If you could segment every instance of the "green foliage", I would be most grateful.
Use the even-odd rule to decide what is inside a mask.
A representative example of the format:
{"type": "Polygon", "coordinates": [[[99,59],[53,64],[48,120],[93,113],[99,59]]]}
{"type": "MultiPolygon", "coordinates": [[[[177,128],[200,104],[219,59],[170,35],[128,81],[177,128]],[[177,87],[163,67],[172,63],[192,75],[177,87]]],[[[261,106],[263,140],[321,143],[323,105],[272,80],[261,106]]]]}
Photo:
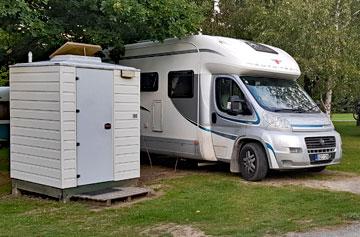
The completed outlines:
{"type": "Polygon", "coordinates": [[[321,0],[317,1],[305,0],[295,0],[289,1],[285,0],[273,1],[256,0],[252,1],[222,0],[221,5],[222,13],[212,20],[208,19],[203,28],[205,33],[225,35],[237,38],[242,38],[277,46],[290,53],[299,63],[303,73],[301,81],[309,93],[317,100],[322,100],[329,89],[334,90],[335,105],[354,100],[356,96],[360,96],[360,40],[358,36],[360,32],[360,2],[353,0],[321,0]]]}
{"type": "Polygon", "coordinates": [[[0,65],[7,66],[14,63],[26,61],[28,51],[32,51],[34,55],[34,60],[45,60],[51,52],[67,41],[72,41],[99,44],[104,48],[111,47],[115,49],[113,55],[118,57],[124,44],[146,39],[162,40],[168,37],[178,37],[197,32],[203,19],[201,9],[190,0],[72,0],[68,1],[58,0],[1,0],[0,5],[0,65]]]}

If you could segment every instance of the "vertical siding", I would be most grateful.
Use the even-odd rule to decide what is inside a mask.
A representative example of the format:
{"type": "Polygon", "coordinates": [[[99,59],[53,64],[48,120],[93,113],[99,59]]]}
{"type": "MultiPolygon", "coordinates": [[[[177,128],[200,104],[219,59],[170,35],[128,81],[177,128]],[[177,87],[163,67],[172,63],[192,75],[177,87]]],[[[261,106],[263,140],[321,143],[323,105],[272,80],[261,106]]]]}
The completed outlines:
{"type": "Polygon", "coordinates": [[[140,73],[136,71],[136,77],[129,79],[125,79],[121,78],[121,72],[118,70],[114,70],[114,108],[113,117],[114,130],[113,134],[114,138],[114,174],[115,180],[120,180],[140,177],[140,78],[140,73]]]}
{"type": "Polygon", "coordinates": [[[11,178],[27,181],[60,188],[61,184],[61,132],[60,99],[59,66],[49,66],[45,67],[32,67],[10,68],[10,120],[11,126],[10,130],[11,134],[11,178]]]}
{"type": "Polygon", "coordinates": [[[75,67],[68,67],[62,66],[60,70],[60,96],[61,118],[61,149],[62,153],[61,160],[62,184],[62,188],[68,188],[75,187],[77,186],[76,147],[76,72],[75,67]]]}

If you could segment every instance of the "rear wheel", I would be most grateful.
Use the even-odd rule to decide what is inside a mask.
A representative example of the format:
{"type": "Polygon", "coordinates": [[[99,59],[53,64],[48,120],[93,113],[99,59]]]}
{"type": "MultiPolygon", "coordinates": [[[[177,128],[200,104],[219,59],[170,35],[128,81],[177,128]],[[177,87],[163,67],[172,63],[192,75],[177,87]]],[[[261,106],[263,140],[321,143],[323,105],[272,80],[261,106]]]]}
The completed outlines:
{"type": "Polygon", "coordinates": [[[240,169],[242,176],[245,180],[252,181],[257,181],[261,180],[265,178],[269,170],[268,165],[266,154],[263,148],[260,144],[256,143],[248,143],[243,146],[240,152],[240,169]]]}
{"type": "Polygon", "coordinates": [[[326,169],[326,166],[321,166],[317,167],[312,167],[308,169],[308,171],[313,172],[321,172],[326,169]]]}

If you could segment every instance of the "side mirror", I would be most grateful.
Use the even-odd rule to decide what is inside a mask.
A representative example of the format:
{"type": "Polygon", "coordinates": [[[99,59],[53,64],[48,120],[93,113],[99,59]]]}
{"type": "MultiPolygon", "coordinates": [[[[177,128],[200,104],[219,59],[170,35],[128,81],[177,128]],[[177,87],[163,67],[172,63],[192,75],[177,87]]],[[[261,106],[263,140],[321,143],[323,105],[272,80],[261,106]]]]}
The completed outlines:
{"type": "Polygon", "coordinates": [[[227,104],[228,114],[233,115],[238,115],[243,113],[243,103],[245,103],[245,101],[239,98],[241,97],[238,96],[230,96],[228,100],[228,106],[227,104]]]}

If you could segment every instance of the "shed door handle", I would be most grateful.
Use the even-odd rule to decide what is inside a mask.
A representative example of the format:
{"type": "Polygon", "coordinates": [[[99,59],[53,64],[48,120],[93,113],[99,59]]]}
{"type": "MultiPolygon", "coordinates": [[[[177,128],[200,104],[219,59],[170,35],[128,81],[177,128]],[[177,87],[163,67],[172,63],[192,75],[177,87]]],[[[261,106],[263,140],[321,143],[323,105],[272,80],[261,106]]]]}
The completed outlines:
{"type": "Polygon", "coordinates": [[[106,130],[111,129],[111,123],[107,123],[104,125],[104,129],[108,129],[106,130]]]}

